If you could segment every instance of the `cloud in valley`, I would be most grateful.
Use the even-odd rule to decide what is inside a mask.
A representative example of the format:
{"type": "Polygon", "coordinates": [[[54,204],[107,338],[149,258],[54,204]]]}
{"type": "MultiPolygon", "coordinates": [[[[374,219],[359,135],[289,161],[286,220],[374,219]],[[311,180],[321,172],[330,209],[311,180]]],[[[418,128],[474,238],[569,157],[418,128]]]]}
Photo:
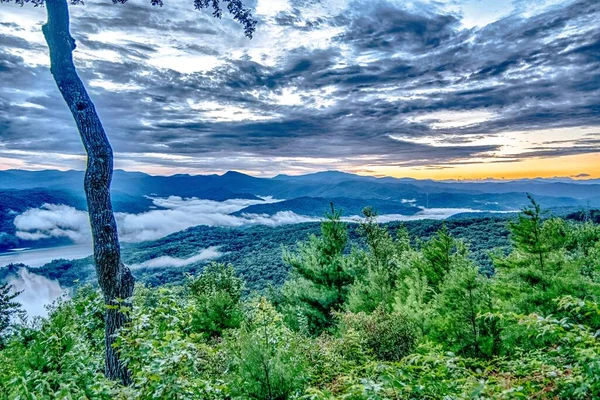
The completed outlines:
{"type": "Polygon", "coordinates": [[[13,276],[9,277],[8,282],[16,292],[22,292],[16,299],[23,307],[29,318],[40,316],[47,316],[46,306],[51,304],[58,299],[67,294],[60,286],[58,282],[50,280],[42,276],[30,272],[25,269],[20,269],[17,277],[13,276]]]}
{"type": "Polygon", "coordinates": [[[44,204],[42,207],[28,210],[22,214],[15,217],[14,224],[17,229],[17,235],[20,239],[27,240],[37,240],[51,238],[68,238],[77,243],[85,243],[89,241],[89,220],[86,212],[79,211],[72,207],[64,205],[44,204]]]}
{"type": "MultiPolygon", "coordinates": [[[[229,215],[248,206],[279,201],[268,197],[263,200],[232,199],[220,202],[200,199],[185,199],[175,196],[153,200],[156,205],[163,208],[138,214],[115,213],[121,242],[140,242],[158,239],[173,233],[198,225],[229,227],[237,227],[245,225],[264,225],[273,226],[292,223],[315,221],[318,219],[298,215],[292,212],[280,212],[270,217],[265,215],[247,214],[241,217],[229,215]]],[[[39,208],[31,209],[16,217],[14,222],[18,237],[28,240],[67,237],[77,243],[87,243],[91,241],[91,236],[87,212],[69,206],[46,204],[39,208]]]]}
{"type": "Polygon", "coordinates": [[[163,256],[151,259],[140,264],[129,265],[133,269],[139,268],[168,267],[181,267],[202,261],[212,260],[218,258],[224,254],[219,252],[217,247],[211,247],[206,249],[193,256],[184,259],[168,256],[163,256]]]}
{"type": "MultiPolygon", "coordinates": [[[[413,215],[387,214],[381,215],[377,217],[377,222],[384,223],[395,221],[410,221],[427,219],[438,220],[446,219],[454,215],[462,213],[477,213],[482,211],[465,208],[430,208],[432,209],[421,208],[423,210],[413,215]]],[[[351,217],[350,220],[355,220],[360,217],[351,217]]],[[[359,219],[363,221],[363,218],[359,219]]]]}
{"type": "MultiPolygon", "coordinates": [[[[281,211],[272,215],[262,214],[244,213],[240,216],[229,215],[251,205],[278,201],[267,197],[265,201],[237,199],[220,202],[200,199],[184,199],[174,196],[153,200],[156,205],[165,208],[137,214],[116,213],[121,242],[139,242],[156,240],[173,233],[195,226],[201,225],[225,227],[235,227],[255,225],[274,226],[289,224],[320,221],[322,219],[298,214],[291,211],[281,211]]],[[[31,209],[14,219],[18,237],[34,240],[55,237],[68,237],[77,243],[90,243],[91,237],[87,213],[68,206],[47,204],[39,208],[31,209]]],[[[381,215],[377,217],[380,222],[417,220],[422,219],[444,219],[456,214],[466,212],[479,212],[472,209],[455,209],[451,208],[429,209],[423,208],[419,213],[410,216],[397,214],[381,215]]],[[[196,261],[173,259],[169,257],[155,262],[176,266],[179,263],[190,263],[196,261]]],[[[348,216],[343,219],[349,222],[361,221],[361,216],[348,216]]],[[[217,250],[211,248],[197,256],[212,254],[217,250]]]]}
{"type": "Polygon", "coordinates": [[[201,199],[184,199],[174,196],[164,199],[153,199],[156,205],[166,209],[154,210],[139,214],[116,213],[116,217],[121,240],[125,242],[139,242],[158,239],[172,233],[191,227],[199,225],[233,227],[251,224],[251,220],[230,215],[228,214],[241,210],[247,206],[278,201],[268,197],[264,201],[256,200],[234,199],[221,202],[201,199]]]}

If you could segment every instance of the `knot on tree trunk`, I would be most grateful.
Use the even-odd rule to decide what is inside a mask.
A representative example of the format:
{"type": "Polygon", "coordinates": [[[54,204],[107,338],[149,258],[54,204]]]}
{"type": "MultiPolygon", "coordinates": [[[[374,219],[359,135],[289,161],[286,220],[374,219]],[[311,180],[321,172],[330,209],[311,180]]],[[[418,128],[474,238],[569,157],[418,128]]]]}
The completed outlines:
{"type": "Polygon", "coordinates": [[[120,263],[121,267],[120,269],[121,273],[121,277],[120,282],[125,288],[124,292],[128,294],[128,298],[134,295],[133,294],[135,283],[135,279],[130,269],[121,262],[120,263]]]}
{"type": "Polygon", "coordinates": [[[45,2],[48,18],[47,22],[42,29],[50,51],[51,71],[57,85],[74,118],[88,156],[88,160],[84,184],[94,244],[94,258],[99,285],[103,291],[106,306],[105,317],[106,326],[105,337],[106,343],[105,372],[107,377],[129,385],[131,381],[130,373],[120,359],[118,351],[114,346],[115,336],[120,328],[129,321],[129,312],[121,306],[130,307],[134,288],[134,279],[130,270],[120,261],[120,250],[115,219],[113,214],[110,196],[110,185],[112,177],[113,155],[111,147],[99,117],[73,62],[73,54],[76,44],[69,31],[69,9],[67,0],[49,0],[45,2]]]}

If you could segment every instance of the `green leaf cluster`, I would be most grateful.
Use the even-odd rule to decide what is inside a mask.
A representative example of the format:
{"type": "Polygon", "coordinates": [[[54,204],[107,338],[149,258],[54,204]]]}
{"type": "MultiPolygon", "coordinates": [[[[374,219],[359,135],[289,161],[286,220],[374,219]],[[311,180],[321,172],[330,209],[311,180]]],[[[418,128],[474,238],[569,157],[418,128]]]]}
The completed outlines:
{"type": "Polygon", "coordinates": [[[311,234],[307,241],[285,250],[283,260],[292,269],[287,284],[261,293],[247,290],[243,280],[231,265],[211,263],[179,284],[156,287],[138,285],[132,300],[131,323],[117,334],[116,347],[132,373],[132,385],[123,387],[105,379],[102,369],[104,321],[102,296],[93,287],[83,286],[71,298],[52,305],[47,318],[29,321],[12,318],[19,306],[5,286],[0,292],[0,313],[8,325],[0,355],[0,399],[255,399],[274,400],[297,399],[589,399],[600,398],[600,226],[591,221],[573,222],[545,215],[532,198],[531,206],[508,225],[511,248],[503,246],[489,254],[494,268],[482,268],[470,250],[482,244],[455,237],[451,221],[417,240],[401,227],[378,224],[376,214],[367,208],[357,229],[343,222],[340,212],[333,208],[321,225],[321,234],[311,234]]]}

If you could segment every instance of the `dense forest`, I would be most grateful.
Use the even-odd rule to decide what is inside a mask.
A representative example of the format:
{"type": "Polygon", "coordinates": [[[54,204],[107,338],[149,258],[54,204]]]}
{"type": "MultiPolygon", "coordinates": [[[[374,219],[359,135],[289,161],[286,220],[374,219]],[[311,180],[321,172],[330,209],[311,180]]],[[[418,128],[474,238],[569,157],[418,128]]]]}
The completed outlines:
{"type": "MultiPolygon", "coordinates": [[[[508,241],[490,253],[492,269],[481,268],[457,226],[451,220],[421,233],[398,224],[391,228],[375,223],[375,213],[365,208],[365,221],[355,230],[342,221],[338,210],[332,210],[317,232],[307,225],[307,237],[296,246],[283,250],[282,261],[291,271],[283,286],[272,285],[261,291],[250,290],[231,264],[212,263],[199,272],[187,274],[181,283],[155,287],[137,284],[132,307],[121,306],[132,316],[131,324],[119,332],[116,345],[133,374],[133,383],[125,388],[103,377],[103,302],[100,293],[91,286],[80,287],[72,298],[53,304],[47,319],[18,322],[18,306],[7,287],[0,291],[2,346],[0,353],[0,398],[13,399],[387,399],[426,399],[543,398],[592,399],[600,397],[600,346],[597,337],[600,326],[600,226],[587,218],[564,219],[546,216],[535,201],[514,219],[494,222],[505,227],[508,241]]],[[[473,239],[488,239],[483,229],[473,239]]]]}
{"type": "MultiPolygon", "coordinates": [[[[137,281],[148,286],[184,283],[187,274],[199,274],[210,261],[200,260],[176,267],[144,266],[147,262],[166,256],[184,259],[192,257],[205,248],[216,247],[220,254],[218,262],[234,265],[235,272],[245,280],[245,292],[260,291],[271,285],[280,286],[286,281],[290,267],[283,262],[283,248],[292,249],[309,235],[319,233],[320,223],[285,224],[275,227],[257,226],[241,228],[198,226],[176,233],[155,241],[123,245],[123,258],[126,264],[134,266],[133,272],[137,281]]],[[[406,229],[411,239],[411,244],[417,249],[429,240],[444,224],[453,237],[460,239],[469,246],[469,256],[485,275],[493,274],[493,265],[490,252],[508,252],[510,245],[507,220],[515,218],[515,214],[497,214],[473,213],[457,215],[445,221],[428,220],[398,221],[382,224],[393,237],[399,229],[406,229]]],[[[39,268],[29,268],[31,272],[59,282],[63,288],[72,288],[87,284],[95,284],[96,280],[92,257],[76,260],[57,259],[39,268]]],[[[561,216],[570,221],[597,220],[600,215],[598,210],[572,212],[568,210],[554,209],[546,215],[561,216]]],[[[349,251],[352,246],[364,247],[365,243],[359,232],[359,224],[348,224],[348,233],[350,245],[344,250],[349,251]]],[[[20,269],[29,267],[20,264],[0,269],[0,282],[5,282],[8,276],[17,275],[20,269]]]]}
{"type": "MultiPolygon", "coordinates": [[[[309,235],[319,233],[320,223],[301,223],[274,227],[258,226],[243,228],[230,228],[199,226],[176,233],[155,241],[123,245],[123,258],[125,263],[132,266],[137,281],[149,286],[184,283],[187,274],[198,274],[209,261],[201,260],[177,267],[144,266],[149,262],[165,256],[181,259],[187,259],[194,256],[203,249],[214,247],[221,254],[216,261],[233,265],[237,273],[244,279],[246,291],[261,291],[270,285],[281,286],[287,278],[290,268],[282,259],[283,249],[292,249],[309,235]]],[[[382,225],[394,236],[398,230],[406,229],[410,235],[412,244],[417,248],[427,241],[444,225],[453,236],[469,244],[470,256],[488,276],[494,270],[489,253],[493,249],[506,251],[509,246],[506,218],[514,218],[513,214],[483,217],[476,216],[452,219],[446,221],[422,220],[403,222],[391,222],[382,225]]],[[[39,268],[30,268],[31,272],[59,282],[62,287],[69,288],[88,284],[95,284],[96,280],[92,257],[78,260],[55,260],[39,268]]],[[[349,241],[353,246],[364,247],[365,243],[358,230],[359,224],[348,224],[349,241]]],[[[19,264],[0,269],[0,282],[6,281],[7,276],[16,275],[24,265],[19,264]]],[[[349,251],[352,246],[348,246],[345,251],[349,251]]]]}

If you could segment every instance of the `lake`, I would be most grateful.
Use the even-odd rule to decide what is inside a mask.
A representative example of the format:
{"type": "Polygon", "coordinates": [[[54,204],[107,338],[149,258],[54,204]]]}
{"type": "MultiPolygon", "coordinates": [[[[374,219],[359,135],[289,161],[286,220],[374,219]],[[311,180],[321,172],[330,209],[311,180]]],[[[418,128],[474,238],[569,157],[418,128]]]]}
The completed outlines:
{"type": "Polygon", "coordinates": [[[80,245],[76,245],[36,249],[20,249],[0,254],[0,268],[12,263],[22,263],[34,267],[40,267],[56,259],[65,259],[69,260],[76,259],[80,259],[92,255],[93,252],[91,244],[84,244],[80,245]]]}

